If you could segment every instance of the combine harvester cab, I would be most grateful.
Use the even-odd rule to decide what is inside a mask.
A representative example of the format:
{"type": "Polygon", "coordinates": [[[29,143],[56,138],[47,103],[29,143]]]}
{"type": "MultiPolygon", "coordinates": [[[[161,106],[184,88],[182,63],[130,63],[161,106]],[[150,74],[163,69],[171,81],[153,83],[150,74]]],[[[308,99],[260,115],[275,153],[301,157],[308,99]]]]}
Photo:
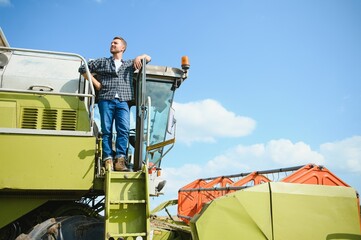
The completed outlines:
{"type": "MultiPolygon", "coordinates": [[[[131,109],[135,116],[136,126],[131,133],[128,149],[128,154],[134,172],[107,172],[101,162],[101,135],[94,120],[94,111],[96,104],[95,92],[91,82],[86,80],[79,74],[78,68],[87,61],[78,54],[11,48],[0,28],[0,162],[0,240],[27,239],[129,239],[151,239],[149,197],[163,194],[162,189],[166,182],[160,178],[161,164],[164,157],[171,149],[175,141],[175,121],[172,106],[175,91],[187,77],[188,61],[186,57],[182,58],[182,69],[167,67],[146,65],[144,59],[142,69],[134,74],[136,99],[131,109]]],[[[88,78],[90,74],[87,68],[88,78]]]]}

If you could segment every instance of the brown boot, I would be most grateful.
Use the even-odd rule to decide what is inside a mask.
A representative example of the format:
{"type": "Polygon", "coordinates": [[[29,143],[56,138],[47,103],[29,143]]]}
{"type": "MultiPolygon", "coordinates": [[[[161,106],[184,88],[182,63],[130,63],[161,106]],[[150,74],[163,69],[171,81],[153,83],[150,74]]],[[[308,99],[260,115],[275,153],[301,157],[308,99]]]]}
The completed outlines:
{"type": "Polygon", "coordinates": [[[126,167],[125,162],[125,158],[123,157],[119,157],[121,158],[117,158],[115,161],[115,164],[114,165],[115,171],[128,171],[130,170],[126,167]]]}
{"type": "Polygon", "coordinates": [[[107,161],[106,159],[104,163],[105,165],[105,169],[108,171],[114,171],[114,164],[112,160],[113,159],[107,159],[107,161]]]}

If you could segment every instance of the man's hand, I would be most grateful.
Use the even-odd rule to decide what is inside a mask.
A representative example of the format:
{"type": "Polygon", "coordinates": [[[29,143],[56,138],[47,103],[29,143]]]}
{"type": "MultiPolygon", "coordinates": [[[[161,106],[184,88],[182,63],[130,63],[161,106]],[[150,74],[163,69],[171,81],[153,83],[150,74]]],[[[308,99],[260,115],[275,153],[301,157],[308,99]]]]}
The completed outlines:
{"type": "MultiPolygon", "coordinates": [[[[101,84],[92,74],[91,76],[93,85],[95,89],[99,91],[101,88],[101,84]]],[[[83,76],[87,81],[88,79],[86,72],[85,74],[84,72],[83,76]]]]}
{"type": "Polygon", "coordinates": [[[138,70],[142,68],[142,59],[144,58],[146,59],[146,63],[150,62],[151,61],[151,57],[145,54],[138,56],[134,59],[134,68],[138,70]]]}

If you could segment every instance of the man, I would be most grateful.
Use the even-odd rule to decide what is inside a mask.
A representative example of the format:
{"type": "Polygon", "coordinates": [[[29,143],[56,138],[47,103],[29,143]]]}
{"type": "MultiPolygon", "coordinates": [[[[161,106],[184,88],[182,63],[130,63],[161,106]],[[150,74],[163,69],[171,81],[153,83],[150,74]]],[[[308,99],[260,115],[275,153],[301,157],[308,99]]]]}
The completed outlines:
{"type": "MultiPolygon", "coordinates": [[[[123,60],[123,55],[127,47],[126,41],[120,37],[114,37],[110,47],[111,57],[107,58],[100,58],[89,62],[88,67],[91,73],[97,75],[97,80],[92,74],[91,79],[96,90],[99,90],[98,104],[101,121],[102,139],[102,157],[107,171],[109,167],[113,170],[113,168],[117,171],[128,171],[125,161],[129,136],[130,120],[129,106],[128,103],[134,99],[134,91],[132,85],[134,70],[142,68],[142,59],[145,58],[147,63],[151,61],[151,57],[145,54],[139,56],[134,59],[128,60],[123,60]],[[113,159],[112,140],[112,131],[113,121],[115,124],[116,134],[115,155],[113,159]]],[[[87,79],[84,66],[81,66],[78,71],[87,79]]]]}

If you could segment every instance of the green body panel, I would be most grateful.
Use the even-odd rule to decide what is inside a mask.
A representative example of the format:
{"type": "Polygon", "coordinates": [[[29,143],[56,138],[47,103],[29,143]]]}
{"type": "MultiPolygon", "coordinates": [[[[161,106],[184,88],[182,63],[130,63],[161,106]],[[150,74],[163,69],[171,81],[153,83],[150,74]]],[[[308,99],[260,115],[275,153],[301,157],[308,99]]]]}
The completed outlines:
{"type": "Polygon", "coordinates": [[[51,199],[78,199],[93,187],[95,162],[96,139],[91,133],[89,115],[85,107],[85,103],[78,96],[70,96],[28,93],[0,92],[0,150],[1,154],[0,159],[1,166],[0,171],[0,228],[13,221],[51,199]]]}
{"type": "MultiPolygon", "coordinates": [[[[16,119],[17,114],[17,110],[16,105],[17,107],[16,101],[11,101],[7,100],[7,101],[0,100],[0,116],[2,116],[0,119],[0,126],[6,128],[16,128],[17,122],[17,117],[16,119]]],[[[0,94],[1,96],[1,92],[0,94]]]]}
{"type": "Polygon", "coordinates": [[[341,187],[301,184],[287,183],[272,183],[274,182],[254,186],[250,188],[233,193],[214,200],[201,210],[200,214],[193,217],[191,221],[193,240],[232,239],[271,239],[275,240],[290,239],[294,240],[315,239],[358,239],[360,237],[360,224],[359,219],[356,193],[354,189],[346,187],[341,187]]]}
{"type": "Polygon", "coordinates": [[[85,103],[78,97],[70,96],[24,93],[18,93],[0,92],[0,115],[5,117],[0,118],[0,128],[8,130],[0,134],[0,145],[1,153],[0,162],[1,166],[0,171],[0,190],[16,189],[17,191],[28,190],[89,190],[92,186],[94,175],[96,140],[91,134],[84,134],[90,131],[89,117],[85,107],[85,103]],[[83,134],[75,134],[80,132],[83,134]]]}
{"type": "Polygon", "coordinates": [[[0,211],[1,215],[0,220],[0,228],[4,227],[4,226],[22,216],[32,210],[36,208],[42,204],[46,202],[46,200],[45,199],[37,198],[25,198],[22,196],[11,197],[7,196],[7,197],[0,196],[0,211]]]}
{"type": "Polygon", "coordinates": [[[60,136],[40,135],[2,134],[0,140],[1,152],[0,165],[1,163],[0,174],[0,190],[16,189],[17,191],[26,190],[47,190],[51,191],[58,190],[88,190],[92,187],[94,175],[94,168],[95,162],[94,158],[95,150],[95,137],[89,137],[60,136]]]}
{"type": "Polygon", "coordinates": [[[268,185],[260,185],[253,189],[251,188],[244,191],[239,191],[233,194],[229,194],[215,200],[205,206],[199,215],[195,215],[192,219],[190,224],[191,226],[193,239],[197,240],[226,239],[235,239],[235,235],[239,239],[272,239],[272,233],[270,211],[270,199],[268,185]]]}
{"type": "Polygon", "coordinates": [[[360,219],[358,215],[358,204],[355,190],[348,187],[297,184],[271,184],[273,217],[274,239],[325,239],[329,240],[334,239],[353,239],[357,235],[361,240],[360,225],[360,219]]]}
{"type": "Polygon", "coordinates": [[[0,92],[0,116],[7,116],[0,118],[0,128],[15,128],[32,129],[55,130],[84,131],[89,131],[90,127],[88,113],[85,107],[85,103],[79,97],[73,96],[69,96],[23,93],[0,92]]]}

